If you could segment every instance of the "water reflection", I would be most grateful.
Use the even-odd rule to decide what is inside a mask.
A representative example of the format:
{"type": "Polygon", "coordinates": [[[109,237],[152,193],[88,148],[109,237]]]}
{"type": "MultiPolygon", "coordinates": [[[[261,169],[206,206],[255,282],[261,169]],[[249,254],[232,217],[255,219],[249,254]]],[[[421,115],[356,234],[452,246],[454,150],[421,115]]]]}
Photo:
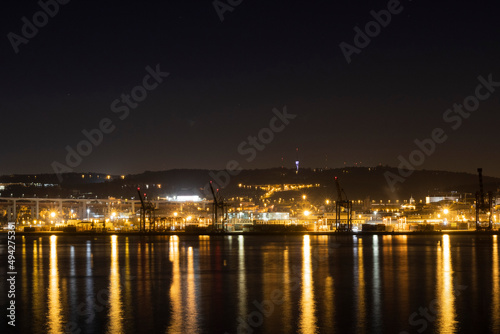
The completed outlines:
{"type": "Polygon", "coordinates": [[[43,279],[43,275],[40,275],[40,273],[43,273],[43,268],[39,269],[38,263],[40,260],[38,249],[38,241],[34,239],[33,248],[33,265],[32,288],[32,292],[33,304],[32,302],[33,312],[36,323],[43,323],[42,306],[42,302],[41,300],[43,295],[41,291],[39,281],[43,279]]]}
{"type": "Polygon", "coordinates": [[[289,252],[288,247],[284,251],[284,257],[283,261],[284,265],[283,271],[284,275],[284,280],[283,301],[284,299],[283,308],[284,332],[288,333],[292,331],[292,314],[291,289],[290,285],[291,281],[290,275],[291,276],[289,265],[289,252]]]}
{"type": "Polygon", "coordinates": [[[62,333],[62,313],[60,297],[59,283],[59,279],[57,247],[57,236],[53,235],[50,238],[50,265],[48,300],[48,318],[47,320],[49,333],[62,333]]]}
{"type": "Polygon", "coordinates": [[[357,239],[357,245],[355,244],[353,245],[354,265],[354,278],[355,295],[357,299],[357,312],[356,312],[358,321],[357,322],[357,327],[359,332],[365,332],[365,319],[366,315],[365,294],[365,281],[364,274],[363,251],[363,243],[362,238],[353,237],[355,242],[357,239]]]}
{"type": "Polygon", "coordinates": [[[122,277],[122,282],[124,293],[123,291],[124,311],[124,315],[125,319],[130,319],[133,317],[132,302],[132,298],[131,294],[132,292],[131,281],[130,262],[129,237],[125,237],[125,274],[123,279],[122,277]]]}
{"type": "Polygon", "coordinates": [[[409,297],[410,288],[409,277],[409,268],[408,251],[407,236],[403,235],[398,238],[398,241],[401,241],[402,246],[398,248],[399,258],[399,263],[397,264],[398,272],[398,277],[397,286],[399,287],[398,292],[399,290],[400,310],[401,314],[410,314],[410,307],[408,303],[409,297]]]}
{"type": "Polygon", "coordinates": [[[302,267],[303,265],[302,274],[302,292],[300,304],[300,309],[299,332],[304,333],[317,333],[315,311],[314,290],[312,273],[311,252],[310,239],[309,235],[305,235],[303,239],[303,260],[302,267]]]}
{"type": "Polygon", "coordinates": [[[111,239],[111,267],[110,272],[109,295],[109,304],[110,308],[109,313],[109,322],[108,333],[119,333],[123,332],[122,323],[123,320],[121,294],[120,279],[119,265],[117,236],[112,234],[111,239]]]}
{"type": "MultiPolygon", "coordinates": [[[[421,306],[429,310],[428,332],[451,333],[470,330],[478,322],[477,331],[500,333],[500,284],[498,236],[473,238],[473,247],[452,247],[466,238],[459,236],[432,237],[432,243],[422,237],[400,236],[339,237],[343,244],[328,260],[328,246],[332,239],[311,236],[289,237],[284,241],[269,237],[256,238],[234,235],[232,250],[223,246],[217,254],[218,237],[181,237],[145,238],[106,236],[76,240],[60,235],[26,240],[19,246],[21,278],[19,312],[26,320],[21,332],[37,331],[51,333],[64,333],[66,323],[76,322],[82,333],[117,333],[150,332],[185,333],[208,332],[216,327],[222,332],[237,333],[238,318],[246,319],[254,311],[259,311],[252,302],[269,299],[275,289],[283,291],[284,304],[274,305],[274,314],[264,317],[264,325],[251,328],[256,332],[346,333],[397,332],[408,322],[408,317],[421,306]],[[458,296],[455,290],[457,281],[470,286],[466,292],[458,296]],[[221,277],[222,291],[215,293],[216,277],[221,277]],[[215,267],[227,258],[227,267],[215,267]]],[[[417,332],[421,325],[409,325],[412,332],[417,332]]],[[[416,320],[425,318],[418,313],[416,320]]]]}
{"type": "Polygon", "coordinates": [[[492,303],[492,312],[491,310],[493,332],[500,333],[500,284],[499,261],[498,240],[498,236],[494,234],[493,239],[493,243],[492,266],[492,294],[493,298],[492,303]]]}
{"type": "MultiPolygon", "coordinates": [[[[210,236],[208,235],[201,235],[199,236],[200,254],[206,254],[206,255],[210,254],[210,236]]],[[[242,237],[244,236],[239,236],[242,237]]]]}
{"type": "MultiPolygon", "coordinates": [[[[91,245],[91,241],[87,241],[86,246],[86,273],[85,286],[86,296],[85,300],[86,308],[86,316],[88,320],[93,314],[95,307],[94,303],[95,297],[94,299],[93,268],[93,258],[91,245]]],[[[92,321],[86,321],[85,323],[87,327],[87,332],[93,332],[94,328],[92,321]]]]}
{"type": "Polygon", "coordinates": [[[246,278],[245,257],[244,240],[244,236],[240,235],[238,237],[238,314],[242,319],[246,319],[247,313],[247,297],[246,278]]]}
{"type": "MultiPolygon", "coordinates": [[[[372,289],[373,295],[373,328],[379,329],[381,325],[380,323],[381,317],[381,299],[380,294],[381,288],[380,271],[379,252],[380,254],[379,242],[379,238],[377,235],[373,235],[373,291],[372,289]]],[[[390,239],[388,242],[390,243],[390,239]]]]}
{"type": "Polygon", "coordinates": [[[329,242],[330,238],[326,236],[322,236],[319,240],[323,241],[322,246],[322,253],[320,257],[321,261],[319,266],[325,269],[324,275],[326,276],[324,286],[324,312],[325,326],[330,329],[330,333],[334,333],[335,321],[336,314],[335,303],[335,292],[334,279],[332,275],[330,270],[331,268],[329,264],[330,262],[330,252],[332,251],[331,246],[329,242]]]}
{"type": "Polygon", "coordinates": [[[187,290],[186,310],[187,312],[186,320],[187,328],[187,333],[197,333],[199,329],[198,322],[198,310],[197,306],[196,285],[195,287],[196,281],[195,271],[194,269],[193,248],[189,246],[188,251],[187,290]]]}
{"type": "MultiPolygon", "coordinates": [[[[69,287],[70,295],[70,305],[71,309],[76,309],[77,307],[77,284],[76,279],[75,248],[72,244],[70,247],[70,289],[69,287]]],[[[75,322],[77,320],[76,318],[76,314],[72,313],[70,317],[71,322],[75,322]]]]}
{"type": "Polygon", "coordinates": [[[167,333],[178,333],[182,332],[182,306],[181,291],[180,286],[181,278],[179,252],[179,241],[178,236],[170,236],[169,258],[173,265],[172,280],[171,284],[170,289],[171,314],[171,323],[168,329],[167,333]]]}
{"type": "Polygon", "coordinates": [[[455,299],[453,281],[453,276],[450,243],[450,239],[449,235],[443,235],[442,244],[437,253],[437,322],[440,333],[456,333],[456,320],[455,299]]]}
{"type": "Polygon", "coordinates": [[[26,300],[28,295],[28,288],[27,269],[26,248],[26,243],[25,236],[22,236],[22,288],[23,300],[26,300]]]}

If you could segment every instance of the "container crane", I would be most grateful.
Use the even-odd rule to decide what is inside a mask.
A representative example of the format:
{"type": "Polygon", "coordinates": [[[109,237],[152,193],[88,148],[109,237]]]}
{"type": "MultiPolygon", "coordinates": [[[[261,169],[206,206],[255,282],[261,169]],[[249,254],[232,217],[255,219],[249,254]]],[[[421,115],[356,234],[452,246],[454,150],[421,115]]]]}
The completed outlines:
{"type": "Polygon", "coordinates": [[[492,196],[492,192],[488,191],[487,195],[489,200],[485,201],[485,196],[483,186],[482,168],[478,168],[477,170],[479,178],[479,190],[476,194],[476,230],[492,230],[492,203],[493,201],[492,196]],[[482,224],[480,215],[488,215],[488,226],[485,226],[482,224]]]}
{"type": "Polygon", "coordinates": [[[149,230],[151,230],[151,225],[154,232],[155,229],[155,220],[154,213],[155,209],[154,205],[150,202],[145,201],[146,197],[146,193],[143,197],[140,191],[140,187],[138,187],[137,190],[139,198],[141,202],[140,223],[139,222],[140,231],[146,231],[146,214],[148,214],[150,223],[149,226],[149,230]]]}
{"type": "Polygon", "coordinates": [[[352,201],[348,200],[345,191],[341,187],[339,182],[338,177],[335,177],[335,181],[337,190],[336,211],[336,231],[347,232],[352,231],[352,201]],[[342,220],[341,217],[341,212],[346,212],[346,219],[342,220]]]}
{"type": "Polygon", "coordinates": [[[227,209],[228,205],[226,204],[225,200],[221,195],[219,190],[218,188],[215,192],[214,190],[212,181],[210,181],[210,188],[212,193],[213,199],[213,226],[215,229],[219,229],[219,212],[221,213],[222,217],[222,230],[226,229],[225,228],[225,221],[227,217],[227,209]]]}
{"type": "Polygon", "coordinates": [[[217,196],[214,190],[213,185],[211,180],[210,183],[210,188],[213,198],[213,214],[212,225],[215,229],[217,227],[218,219],[218,210],[217,210],[219,205],[217,196]]]}

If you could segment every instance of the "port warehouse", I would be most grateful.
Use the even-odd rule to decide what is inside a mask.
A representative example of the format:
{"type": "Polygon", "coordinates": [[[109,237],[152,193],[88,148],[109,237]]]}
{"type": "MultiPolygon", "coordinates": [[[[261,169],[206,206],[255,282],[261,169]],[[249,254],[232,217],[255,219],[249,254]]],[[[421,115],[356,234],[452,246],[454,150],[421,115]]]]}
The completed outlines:
{"type": "MultiPolygon", "coordinates": [[[[43,231],[60,230],[70,226],[79,231],[97,229],[133,231],[137,229],[138,217],[141,205],[139,200],[104,199],[21,198],[2,197],[0,201],[0,212],[8,217],[8,221],[15,222],[18,229],[37,230],[43,231]]],[[[465,230],[472,229],[475,222],[473,203],[459,203],[459,195],[453,196],[434,196],[418,201],[423,205],[429,206],[428,213],[417,215],[413,212],[415,201],[411,199],[402,203],[398,201],[369,201],[363,200],[353,201],[357,210],[352,212],[353,230],[364,231],[404,231],[456,229],[465,230]],[[442,209],[445,205],[454,208],[445,214],[442,209]]],[[[224,216],[223,225],[227,231],[247,231],[263,229],[270,226],[276,228],[280,226],[289,228],[298,227],[311,231],[334,231],[336,224],[335,213],[327,208],[306,214],[302,211],[293,210],[288,206],[281,206],[289,212],[264,212],[268,210],[250,201],[235,201],[224,216]]],[[[181,201],[174,199],[151,201],[156,209],[154,220],[154,225],[147,221],[148,229],[163,230],[185,230],[191,227],[206,227],[212,225],[212,201],[200,200],[181,201]]],[[[498,229],[498,203],[496,202],[493,211],[493,227],[498,229]]],[[[341,214],[340,223],[347,223],[347,216],[341,214]]]]}

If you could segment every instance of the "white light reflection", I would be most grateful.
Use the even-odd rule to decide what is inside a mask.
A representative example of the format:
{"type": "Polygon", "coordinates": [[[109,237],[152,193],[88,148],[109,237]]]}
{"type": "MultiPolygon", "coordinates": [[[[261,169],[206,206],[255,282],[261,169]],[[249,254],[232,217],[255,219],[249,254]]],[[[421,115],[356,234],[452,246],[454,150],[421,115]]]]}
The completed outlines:
{"type": "Polygon", "coordinates": [[[382,317],[380,313],[381,311],[381,307],[380,292],[381,288],[380,273],[380,267],[379,256],[380,252],[379,243],[379,238],[377,235],[373,235],[373,296],[373,313],[374,325],[373,323],[374,328],[380,328],[381,324],[380,322],[382,317]]]}
{"type": "Polygon", "coordinates": [[[246,319],[247,315],[247,299],[246,278],[245,255],[244,240],[244,236],[239,234],[238,239],[238,264],[239,268],[238,275],[238,307],[239,315],[242,319],[246,319]]]}
{"type": "MultiPolygon", "coordinates": [[[[93,257],[91,247],[91,241],[87,241],[86,246],[86,275],[85,286],[86,296],[85,300],[87,317],[89,318],[93,316],[93,312],[95,312],[95,308],[94,301],[95,299],[93,286],[93,257]]],[[[87,332],[94,332],[94,323],[90,321],[86,321],[87,332]]]]}
{"type": "MultiPolygon", "coordinates": [[[[75,310],[77,307],[77,294],[76,275],[75,254],[75,248],[72,244],[70,247],[70,299],[71,309],[75,310]]],[[[70,320],[74,321],[76,320],[74,315],[72,315],[70,320]]]]}
{"type": "Polygon", "coordinates": [[[108,333],[122,333],[123,331],[122,325],[123,317],[120,281],[119,262],[118,255],[119,257],[118,249],[117,236],[112,234],[111,239],[111,267],[110,274],[109,297],[109,304],[110,308],[109,313],[109,326],[108,333]]]}

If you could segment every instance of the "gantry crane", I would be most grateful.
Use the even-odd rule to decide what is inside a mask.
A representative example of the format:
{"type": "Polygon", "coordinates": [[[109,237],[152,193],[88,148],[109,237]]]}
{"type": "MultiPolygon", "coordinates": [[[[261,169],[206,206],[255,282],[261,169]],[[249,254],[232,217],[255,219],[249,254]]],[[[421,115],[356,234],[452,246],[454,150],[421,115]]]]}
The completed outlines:
{"type": "Polygon", "coordinates": [[[485,196],[483,187],[482,168],[478,168],[477,170],[479,178],[479,190],[476,194],[476,230],[492,230],[492,204],[493,200],[491,191],[488,191],[487,195],[488,197],[487,201],[485,201],[485,196]],[[484,214],[488,215],[488,226],[483,226],[481,219],[481,215],[486,215],[484,214]]]}
{"type": "Polygon", "coordinates": [[[212,181],[210,181],[210,187],[213,197],[213,219],[212,224],[214,229],[219,230],[219,209],[222,215],[222,223],[221,229],[224,230],[225,228],[225,221],[227,217],[227,205],[224,198],[221,195],[218,188],[215,192],[213,186],[212,181]]]}
{"type": "Polygon", "coordinates": [[[352,231],[352,201],[348,200],[345,191],[341,187],[339,182],[338,177],[335,177],[336,186],[337,190],[336,211],[336,231],[348,231],[348,232],[352,231]],[[340,215],[345,211],[346,219],[342,220],[340,215]]]}
{"type": "Polygon", "coordinates": [[[141,202],[140,219],[140,221],[139,225],[140,231],[146,231],[146,215],[148,215],[149,219],[149,230],[155,230],[155,210],[156,210],[154,206],[150,201],[146,202],[146,194],[144,194],[144,198],[142,195],[140,191],[140,187],[138,187],[137,190],[139,198],[141,202]]]}

